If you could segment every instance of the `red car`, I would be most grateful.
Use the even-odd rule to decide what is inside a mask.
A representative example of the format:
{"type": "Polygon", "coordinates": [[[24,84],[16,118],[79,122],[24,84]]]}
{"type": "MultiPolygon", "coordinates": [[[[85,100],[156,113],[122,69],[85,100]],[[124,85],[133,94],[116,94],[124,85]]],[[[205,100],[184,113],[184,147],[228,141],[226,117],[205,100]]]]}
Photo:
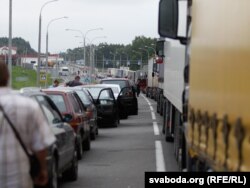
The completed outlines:
{"type": "Polygon", "coordinates": [[[81,159],[83,154],[83,150],[90,150],[90,125],[83,105],[80,99],[77,94],[73,91],[66,88],[60,87],[56,87],[58,88],[45,89],[41,90],[44,92],[50,97],[60,111],[62,115],[67,114],[71,114],[73,117],[71,121],[69,123],[73,128],[74,129],[77,136],[78,148],[77,150],[78,154],[78,159],[81,159]]]}

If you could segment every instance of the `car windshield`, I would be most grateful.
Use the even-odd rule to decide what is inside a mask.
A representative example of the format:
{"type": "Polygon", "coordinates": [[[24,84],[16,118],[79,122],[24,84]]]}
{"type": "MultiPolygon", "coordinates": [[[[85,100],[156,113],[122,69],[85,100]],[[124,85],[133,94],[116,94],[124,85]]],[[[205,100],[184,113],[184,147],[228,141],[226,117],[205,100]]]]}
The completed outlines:
{"type": "Polygon", "coordinates": [[[62,113],[67,111],[66,108],[65,102],[62,95],[50,94],[48,94],[49,96],[55,104],[60,111],[62,113]]]}

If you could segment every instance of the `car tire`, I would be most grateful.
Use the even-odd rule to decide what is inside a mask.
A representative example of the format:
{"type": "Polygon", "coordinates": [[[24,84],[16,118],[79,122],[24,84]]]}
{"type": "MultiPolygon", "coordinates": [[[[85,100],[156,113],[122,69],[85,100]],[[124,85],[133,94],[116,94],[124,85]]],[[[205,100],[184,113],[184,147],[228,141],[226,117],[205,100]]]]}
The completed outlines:
{"type": "Polygon", "coordinates": [[[83,155],[83,150],[82,139],[80,136],[77,144],[77,156],[78,160],[82,159],[83,155]]]}
{"type": "Polygon", "coordinates": [[[90,133],[87,137],[86,141],[85,139],[84,141],[82,147],[83,145],[83,150],[88,151],[90,150],[91,146],[91,142],[90,133]]]}
{"type": "Polygon", "coordinates": [[[113,127],[118,127],[119,121],[119,120],[120,119],[116,118],[113,124],[113,127]]]}
{"type": "Polygon", "coordinates": [[[52,165],[50,174],[52,175],[49,177],[49,179],[47,187],[50,188],[58,188],[58,176],[57,161],[55,156],[51,158],[52,162],[52,165]]]}
{"type": "Polygon", "coordinates": [[[98,126],[96,129],[96,135],[100,134],[99,133],[98,126]]]}
{"type": "Polygon", "coordinates": [[[64,174],[65,178],[66,178],[70,181],[76,181],[78,178],[78,162],[77,155],[77,151],[74,151],[74,155],[72,161],[72,163],[70,167],[64,174]]]}
{"type": "Polygon", "coordinates": [[[91,140],[95,140],[96,138],[96,131],[94,129],[91,133],[90,138],[91,136],[91,140]]]}

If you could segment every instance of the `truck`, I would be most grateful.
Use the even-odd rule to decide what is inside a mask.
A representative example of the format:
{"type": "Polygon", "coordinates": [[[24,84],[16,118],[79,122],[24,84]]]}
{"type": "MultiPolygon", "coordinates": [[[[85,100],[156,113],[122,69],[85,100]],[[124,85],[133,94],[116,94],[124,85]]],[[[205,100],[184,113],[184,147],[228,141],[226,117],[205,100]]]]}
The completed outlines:
{"type": "Polygon", "coordinates": [[[159,41],[161,48],[158,52],[164,51],[162,54],[158,53],[163,60],[164,68],[164,75],[162,99],[157,98],[156,100],[163,103],[163,131],[167,141],[174,141],[174,153],[181,171],[250,171],[250,160],[249,156],[250,152],[250,121],[249,110],[250,102],[249,98],[250,94],[250,87],[248,83],[250,76],[249,72],[250,68],[250,14],[249,10],[250,4],[250,0],[242,0],[240,1],[230,0],[160,0],[159,5],[159,20],[158,31],[160,36],[165,38],[167,41],[159,41]],[[177,48],[172,41],[178,42],[177,48]],[[175,51],[178,55],[170,53],[175,51]],[[179,67],[177,71],[174,67],[179,67]],[[171,78],[172,83],[168,82],[171,78]]]}
{"type": "Polygon", "coordinates": [[[155,60],[156,59],[153,58],[149,59],[148,63],[147,72],[147,82],[146,86],[147,84],[146,91],[146,97],[148,97],[152,99],[155,99],[156,93],[156,91],[158,87],[158,78],[157,63],[156,65],[155,60]]]}

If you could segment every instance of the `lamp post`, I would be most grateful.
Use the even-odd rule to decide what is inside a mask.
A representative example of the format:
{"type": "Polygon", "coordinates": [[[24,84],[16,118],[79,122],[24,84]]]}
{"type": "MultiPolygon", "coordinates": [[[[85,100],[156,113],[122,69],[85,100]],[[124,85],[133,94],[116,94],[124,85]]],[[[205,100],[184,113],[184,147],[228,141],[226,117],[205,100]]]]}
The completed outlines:
{"type": "Polygon", "coordinates": [[[86,66],[85,53],[85,37],[82,31],[81,30],[71,29],[66,29],[66,31],[72,31],[79,32],[81,35],[83,42],[84,47],[83,50],[83,55],[84,63],[86,66]]]}
{"type": "Polygon", "coordinates": [[[9,75],[10,73],[9,77],[9,81],[8,85],[11,86],[12,86],[12,0],[9,0],[9,32],[8,47],[8,63],[9,75]]]}
{"type": "Polygon", "coordinates": [[[41,85],[40,84],[40,61],[41,45],[41,34],[42,18],[42,11],[44,7],[48,4],[59,0],[50,0],[52,1],[48,1],[44,4],[43,5],[41,8],[39,18],[39,28],[38,43],[38,59],[37,74],[37,86],[41,85]]]}
{"type": "Polygon", "coordinates": [[[121,53],[124,54],[125,54],[127,59],[126,66],[128,66],[128,61],[129,63],[128,58],[128,53],[124,52],[121,53]]]}
{"type": "MultiPolygon", "coordinates": [[[[45,71],[46,69],[46,75],[48,71],[48,30],[51,23],[58,20],[63,19],[69,18],[67,17],[60,17],[58,18],[53,19],[48,23],[47,27],[46,40],[46,66],[45,71]]],[[[46,77],[45,86],[46,88],[47,86],[47,79],[46,77]]]]}
{"type": "Polygon", "coordinates": [[[156,51],[153,47],[147,46],[145,46],[146,48],[151,49],[154,51],[154,55],[156,56],[156,51]]]}
{"type": "Polygon", "coordinates": [[[113,55],[113,60],[114,58],[113,63],[113,68],[115,68],[114,64],[115,66],[115,62],[116,50],[114,53],[110,52],[111,55],[113,55]]]}
{"type": "Polygon", "coordinates": [[[149,54],[148,50],[147,50],[143,48],[139,48],[140,50],[145,51],[146,51],[147,55],[147,59],[149,62],[149,54]]]}
{"type": "Polygon", "coordinates": [[[101,38],[108,38],[105,36],[98,36],[94,38],[93,38],[90,43],[90,51],[92,52],[90,56],[91,57],[92,57],[90,62],[91,68],[91,75],[92,75],[94,71],[94,66],[95,68],[94,64],[94,61],[95,57],[94,59],[95,55],[95,48],[92,49],[92,44],[94,40],[101,38]]]}
{"type": "Polygon", "coordinates": [[[131,50],[134,52],[140,54],[141,57],[140,68],[142,71],[142,53],[138,52],[134,50],[131,50]]]}
{"type": "Polygon", "coordinates": [[[98,30],[103,30],[103,28],[96,28],[88,30],[87,30],[84,35],[83,32],[81,30],[71,29],[66,29],[66,31],[73,31],[81,33],[83,39],[84,51],[84,61],[86,66],[87,66],[86,59],[86,38],[87,34],[91,31],[98,30]]]}

